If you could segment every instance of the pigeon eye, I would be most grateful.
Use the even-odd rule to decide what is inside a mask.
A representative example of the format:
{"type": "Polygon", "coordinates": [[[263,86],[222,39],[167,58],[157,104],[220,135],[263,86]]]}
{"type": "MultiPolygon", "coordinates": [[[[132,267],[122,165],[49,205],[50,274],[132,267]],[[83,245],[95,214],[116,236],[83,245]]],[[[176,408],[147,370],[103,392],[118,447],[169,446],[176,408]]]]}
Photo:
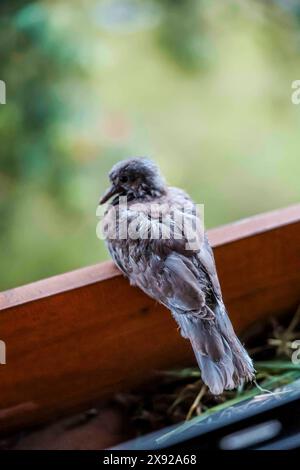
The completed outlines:
{"type": "Polygon", "coordinates": [[[127,183],[129,179],[128,178],[128,177],[124,175],[125,176],[121,176],[120,178],[120,182],[123,183],[127,183]]]}

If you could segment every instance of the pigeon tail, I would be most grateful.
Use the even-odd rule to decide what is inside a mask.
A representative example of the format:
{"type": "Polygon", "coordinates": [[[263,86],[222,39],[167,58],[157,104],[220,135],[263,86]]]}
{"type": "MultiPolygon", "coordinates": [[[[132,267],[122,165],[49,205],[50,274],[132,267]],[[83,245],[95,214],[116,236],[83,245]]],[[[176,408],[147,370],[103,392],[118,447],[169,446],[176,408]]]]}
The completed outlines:
{"type": "Polygon", "coordinates": [[[182,336],[190,340],[200,369],[203,382],[207,385],[213,395],[220,395],[224,390],[230,390],[236,388],[244,381],[251,381],[254,377],[254,368],[251,359],[235,334],[225,309],[224,305],[218,305],[216,309],[216,316],[214,320],[204,320],[188,314],[172,313],[180,326],[182,336]]]}

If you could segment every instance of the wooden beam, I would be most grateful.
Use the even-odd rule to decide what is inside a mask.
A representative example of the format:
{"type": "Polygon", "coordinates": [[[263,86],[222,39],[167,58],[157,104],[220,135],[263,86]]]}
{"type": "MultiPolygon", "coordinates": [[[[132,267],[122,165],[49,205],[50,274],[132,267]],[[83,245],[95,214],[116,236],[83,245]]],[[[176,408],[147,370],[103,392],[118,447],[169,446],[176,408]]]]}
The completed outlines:
{"type": "MultiPolygon", "coordinates": [[[[63,414],[84,408],[97,400],[110,397],[114,392],[127,389],[148,381],[155,370],[189,364],[194,359],[189,345],[178,333],[176,326],[168,311],[143,294],[140,290],[131,287],[110,261],[98,265],[85,268],[4,292],[0,293],[0,339],[5,341],[7,350],[7,365],[0,365],[0,432],[5,432],[51,419],[63,414]]],[[[259,318],[295,309],[300,300],[300,204],[281,210],[208,231],[213,246],[225,301],[236,329],[240,331],[259,318]]]]}

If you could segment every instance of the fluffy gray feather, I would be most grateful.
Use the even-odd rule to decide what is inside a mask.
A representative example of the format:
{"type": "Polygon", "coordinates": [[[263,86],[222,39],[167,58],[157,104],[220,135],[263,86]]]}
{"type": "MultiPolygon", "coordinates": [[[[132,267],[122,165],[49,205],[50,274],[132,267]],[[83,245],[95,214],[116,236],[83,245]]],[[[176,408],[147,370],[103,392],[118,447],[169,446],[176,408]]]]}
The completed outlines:
{"type": "Polygon", "coordinates": [[[111,199],[103,221],[107,229],[107,242],[110,253],[118,267],[129,279],[131,284],[135,285],[168,308],[180,327],[182,336],[190,340],[204,381],[213,394],[220,394],[226,389],[233,389],[243,381],[252,380],[254,376],[254,369],[251,359],[235,334],[224,305],[213,254],[204,231],[202,237],[199,230],[199,244],[192,249],[186,247],[188,240],[182,230],[180,239],[174,235],[182,229],[173,223],[173,232],[167,240],[162,235],[164,228],[174,211],[188,213],[187,223],[193,224],[198,221],[194,203],[184,191],[167,186],[156,165],[150,160],[143,158],[134,158],[120,162],[114,166],[109,175],[112,185],[99,203],[103,203],[111,199]],[[137,233],[144,236],[128,239],[112,236],[111,225],[116,222],[112,215],[113,210],[117,214],[116,221],[118,228],[124,223],[136,222],[137,233]],[[157,203],[164,206],[164,212],[153,213],[152,206],[157,203]],[[151,231],[161,234],[156,238],[146,237],[151,231]],[[126,206],[120,196],[126,196],[128,201],[126,206]]]}

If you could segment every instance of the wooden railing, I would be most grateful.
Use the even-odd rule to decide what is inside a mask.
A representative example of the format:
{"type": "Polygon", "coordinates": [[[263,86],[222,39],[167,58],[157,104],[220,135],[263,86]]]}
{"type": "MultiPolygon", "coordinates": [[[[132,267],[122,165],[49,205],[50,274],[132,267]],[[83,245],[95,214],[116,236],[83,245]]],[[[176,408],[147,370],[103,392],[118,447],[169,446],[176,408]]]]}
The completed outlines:
{"type": "MultiPolygon", "coordinates": [[[[5,432],[44,421],[69,412],[82,409],[97,400],[109,398],[114,392],[130,388],[150,380],[153,371],[191,363],[193,359],[189,343],[181,338],[169,312],[135,288],[131,287],[111,262],[106,262],[0,293],[0,339],[6,342],[7,364],[0,366],[0,432],[5,432]]],[[[213,246],[225,301],[236,329],[240,331],[259,318],[295,309],[300,300],[300,204],[288,208],[261,215],[209,231],[209,239],[213,246]]]]}

